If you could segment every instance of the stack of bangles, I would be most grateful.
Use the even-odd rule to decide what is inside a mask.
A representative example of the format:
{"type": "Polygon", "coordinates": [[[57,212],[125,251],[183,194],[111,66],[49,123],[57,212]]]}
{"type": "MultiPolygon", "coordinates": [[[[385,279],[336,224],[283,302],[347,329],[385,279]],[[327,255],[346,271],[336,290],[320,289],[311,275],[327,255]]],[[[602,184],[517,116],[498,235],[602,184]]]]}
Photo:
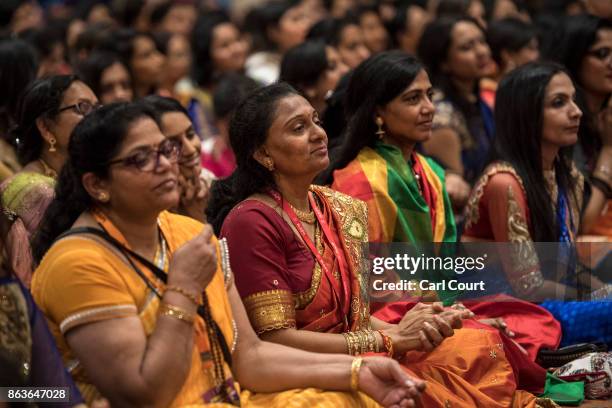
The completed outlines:
{"type": "MultiPolygon", "coordinates": [[[[161,316],[169,316],[185,322],[191,324],[195,321],[195,314],[188,311],[177,306],[164,302],[162,302],[157,313],[161,316]]],[[[169,285],[166,289],[166,292],[171,291],[178,293],[184,296],[197,306],[201,303],[196,295],[178,286],[169,285]]]]}
{"type": "MultiPolygon", "coordinates": [[[[364,331],[349,332],[343,333],[347,344],[348,355],[358,355],[370,352],[375,352],[377,353],[381,351],[375,333],[377,331],[368,330],[362,330],[364,331]]],[[[393,344],[390,337],[386,335],[379,329],[378,332],[382,337],[385,350],[390,358],[393,356],[393,344]]]]}

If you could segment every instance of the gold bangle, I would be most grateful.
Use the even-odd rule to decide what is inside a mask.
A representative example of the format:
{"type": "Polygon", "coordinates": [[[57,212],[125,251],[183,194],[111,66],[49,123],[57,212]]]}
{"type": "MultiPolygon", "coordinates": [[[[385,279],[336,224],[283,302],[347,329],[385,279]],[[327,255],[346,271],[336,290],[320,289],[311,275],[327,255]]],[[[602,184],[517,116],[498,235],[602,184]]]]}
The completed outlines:
{"type": "Polygon", "coordinates": [[[172,291],[180,294],[186,297],[192,301],[195,305],[199,305],[200,303],[197,296],[190,292],[178,286],[172,285],[168,286],[167,285],[166,291],[172,291]]]}
{"type": "Polygon", "coordinates": [[[355,392],[359,391],[359,374],[361,367],[363,359],[362,357],[357,357],[352,361],[351,370],[351,390],[355,392]]]}
{"type": "Polygon", "coordinates": [[[160,305],[158,313],[161,316],[169,316],[185,322],[193,325],[195,318],[195,314],[187,311],[179,307],[162,302],[160,305]]]}

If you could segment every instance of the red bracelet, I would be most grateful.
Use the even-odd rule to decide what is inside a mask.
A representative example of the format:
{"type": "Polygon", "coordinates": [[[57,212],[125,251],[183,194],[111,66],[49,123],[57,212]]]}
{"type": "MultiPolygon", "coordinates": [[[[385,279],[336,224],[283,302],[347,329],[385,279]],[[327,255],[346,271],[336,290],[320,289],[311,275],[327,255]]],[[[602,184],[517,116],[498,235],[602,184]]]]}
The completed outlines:
{"type": "Polygon", "coordinates": [[[386,335],[381,331],[383,330],[377,330],[377,331],[381,336],[383,340],[383,343],[387,352],[388,357],[392,358],[394,354],[393,343],[390,337],[386,335]]]}

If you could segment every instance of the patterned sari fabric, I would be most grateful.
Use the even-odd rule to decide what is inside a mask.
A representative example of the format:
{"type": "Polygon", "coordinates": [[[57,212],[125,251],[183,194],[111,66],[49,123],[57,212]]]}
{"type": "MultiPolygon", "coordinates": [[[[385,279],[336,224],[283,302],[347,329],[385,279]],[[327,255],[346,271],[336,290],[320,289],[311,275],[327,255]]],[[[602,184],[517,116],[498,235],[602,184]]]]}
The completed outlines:
{"type": "MultiPolygon", "coordinates": [[[[521,288],[529,288],[547,278],[546,271],[541,268],[539,259],[533,244],[530,216],[523,180],[509,163],[497,162],[489,167],[476,185],[468,204],[466,229],[463,235],[469,240],[478,240],[516,243],[521,245],[522,251],[510,257],[507,279],[520,294],[521,288]]],[[[548,300],[541,304],[561,323],[563,335],[560,346],[598,340],[612,344],[612,336],[609,329],[612,325],[612,302],[566,302],[554,300],[548,300]]],[[[557,216],[560,226],[559,243],[574,243],[582,202],[583,178],[574,167],[572,173],[577,181],[577,189],[574,195],[578,202],[568,199],[561,200],[554,172],[545,172],[546,187],[557,210],[557,216]],[[559,206],[559,201],[569,203],[559,206]]],[[[540,328],[552,334],[552,326],[547,325],[540,328]]]]}
{"type": "Polygon", "coordinates": [[[45,175],[29,172],[23,172],[15,175],[0,185],[0,197],[5,214],[12,222],[11,227],[6,235],[5,240],[8,261],[14,274],[21,280],[23,284],[29,287],[33,268],[33,264],[30,246],[27,244],[38,227],[46,210],[54,195],[55,180],[45,175]]]}
{"type": "MultiPolygon", "coordinates": [[[[240,258],[232,257],[232,268],[235,274],[237,286],[252,324],[258,334],[274,330],[291,328],[330,333],[338,333],[369,329],[370,325],[366,288],[368,284],[368,271],[363,263],[362,245],[367,242],[365,205],[360,201],[323,187],[314,186],[310,189],[314,195],[326,222],[334,233],[333,242],[327,242],[324,234],[315,232],[316,245],[330,274],[326,275],[311,254],[301,257],[306,248],[292,241],[297,239],[286,219],[273,208],[259,201],[247,200],[235,207],[225,220],[222,231],[232,253],[241,253],[240,258]],[[333,244],[339,249],[340,260],[334,256],[333,244]],[[292,262],[292,258],[297,258],[299,262],[292,262]]],[[[427,380],[428,384],[423,396],[423,407],[484,407],[535,406],[536,399],[523,398],[528,394],[516,393],[515,377],[499,334],[495,331],[478,328],[460,330],[431,353],[411,352],[401,358],[401,363],[410,374],[427,380]]]]}
{"type": "Polygon", "coordinates": [[[17,279],[6,277],[0,277],[0,368],[0,382],[3,386],[24,387],[69,387],[70,397],[70,402],[46,403],[49,407],[71,407],[83,402],[80,394],[70,375],[66,370],[44,317],[34,302],[28,290],[17,279]]]}
{"type": "MultiPolygon", "coordinates": [[[[434,242],[456,242],[456,231],[448,196],[444,187],[443,171],[434,162],[419,155],[413,155],[411,167],[396,148],[378,142],[374,149],[365,148],[345,168],[334,172],[333,188],[366,201],[369,211],[368,228],[371,242],[389,243],[403,242],[415,245],[434,242]],[[402,210],[406,215],[403,220],[397,221],[396,214],[402,210]],[[420,192],[414,174],[419,174],[420,192]]],[[[468,306],[481,319],[504,317],[517,336],[518,343],[529,352],[529,358],[525,358],[512,339],[502,336],[509,354],[520,387],[535,392],[543,388],[545,377],[545,371],[534,362],[540,347],[557,347],[560,335],[559,325],[547,311],[535,305],[512,298],[507,297],[503,299],[495,298],[490,301],[473,303],[468,306]]],[[[414,302],[392,302],[370,310],[378,318],[391,323],[396,323],[414,306],[414,302]]],[[[437,293],[438,297],[447,303],[459,294],[448,292],[437,293]]],[[[449,246],[442,246],[443,251],[450,251],[449,246]]],[[[428,276],[430,280],[436,277],[428,276]]]]}
{"type": "MultiPolygon", "coordinates": [[[[85,399],[90,403],[100,395],[66,342],[65,335],[73,328],[92,322],[137,315],[147,336],[154,332],[160,300],[117,251],[95,237],[83,235],[67,237],[55,243],[45,256],[35,274],[32,283],[33,295],[48,319],[49,324],[64,359],[85,399]]],[[[196,321],[194,345],[192,350],[190,370],[183,386],[170,407],[234,406],[217,400],[213,374],[214,368],[204,321],[198,316],[196,321]]],[[[345,406],[368,407],[377,405],[365,395],[323,391],[311,388],[277,393],[257,394],[244,390],[239,394],[242,406],[258,408],[283,407],[311,407],[315,401],[323,406],[345,406]]],[[[228,260],[222,253],[220,242],[217,249],[218,268],[215,276],[206,289],[212,316],[220,328],[230,348],[234,350],[238,335],[226,290],[233,280],[228,260]]],[[[170,256],[183,244],[201,232],[203,225],[191,219],[165,212],[159,216],[160,229],[167,243],[170,256]]],[[[95,217],[113,237],[128,246],[127,241],[108,219],[98,212],[95,217]]],[[[160,281],[143,265],[133,260],[157,290],[163,293],[165,285],[160,281]]],[[[239,390],[239,385],[233,381],[231,369],[224,363],[225,386],[239,390]]]]}

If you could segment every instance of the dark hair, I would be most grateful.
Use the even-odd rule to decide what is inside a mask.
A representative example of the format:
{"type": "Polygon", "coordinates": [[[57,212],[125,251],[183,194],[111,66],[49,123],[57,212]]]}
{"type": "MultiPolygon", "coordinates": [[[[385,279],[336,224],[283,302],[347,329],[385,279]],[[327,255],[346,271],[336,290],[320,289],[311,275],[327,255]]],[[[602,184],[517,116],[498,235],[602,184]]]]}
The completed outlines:
{"type": "Polygon", "coordinates": [[[174,112],[178,112],[182,113],[189,118],[189,113],[177,100],[173,98],[156,95],[150,95],[141,99],[142,102],[150,106],[155,113],[157,118],[158,123],[161,123],[161,117],[166,113],[174,112]]]}
{"type": "Polygon", "coordinates": [[[307,87],[314,86],[327,68],[328,64],[326,50],[326,44],[321,41],[305,41],[299,45],[295,46],[284,55],[281,63],[279,80],[286,82],[299,91],[303,93],[307,87]]]}
{"type": "MultiPolygon", "coordinates": [[[[554,216],[555,212],[548,192],[542,187],[546,185],[542,167],[542,150],[543,114],[546,89],[552,77],[559,73],[567,73],[566,69],[559,64],[547,62],[537,62],[527,64],[516,69],[503,78],[499,85],[496,96],[495,117],[496,128],[495,149],[496,158],[510,163],[517,171],[523,182],[526,192],[534,241],[553,242],[558,241],[558,223],[554,216]]],[[[578,201],[574,194],[576,181],[570,176],[571,164],[571,146],[560,149],[559,159],[554,164],[557,179],[562,190],[569,194],[571,204],[577,205],[578,201]]],[[[573,220],[576,226],[580,220],[573,220]]]]}
{"type": "Polygon", "coordinates": [[[235,109],[245,97],[260,86],[255,80],[245,75],[236,73],[229,73],[222,76],[219,80],[215,88],[213,95],[213,108],[216,118],[220,119],[225,118],[230,118],[235,109]]]}
{"type": "MultiPolygon", "coordinates": [[[[436,20],[428,25],[425,29],[418,45],[418,55],[426,66],[430,75],[433,85],[444,93],[445,97],[465,116],[467,122],[469,123],[471,118],[480,117],[480,111],[475,104],[465,99],[453,83],[452,79],[448,73],[443,72],[442,67],[444,63],[447,59],[452,40],[452,31],[456,24],[462,22],[466,22],[474,24],[484,33],[482,28],[472,17],[462,16],[464,17],[444,18],[436,20]]],[[[475,81],[475,94],[478,95],[478,81],[475,81]]]]}
{"type": "Polygon", "coordinates": [[[155,116],[151,108],[145,104],[139,103],[116,103],[104,106],[92,112],[80,121],[73,131],[68,148],[69,157],[60,174],[55,190],[55,197],[48,207],[38,232],[34,237],[32,247],[34,259],[39,262],[58,236],[70,228],[82,212],[90,208],[93,204],[93,200],[82,185],[82,178],[84,174],[90,172],[102,178],[107,178],[109,170],[108,162],[116,156],[129,130],[133,123],[143,118],[149,118],[156,120],[155,116]]]}
{"type": "Polygon", "coordinates": [[[111,4],[111,11],[114,18],[124,27],[134,26],[145,7],[146,1],[144,0],[113,0],[111,4]]]}
{"type": "Polygon", "coordinates": [[[76,18],[88,22],[90,15],[94,8],[98,6],[102,6],[107,8],[111,15],[111,11],[109,7],[105,2],[101,2],[97,0],[79,0],[75,7],[74,12],[73,18],[76,18]]]}
{"type": "Polygon", "coordinates": [[[235,154],[237,167],[233,174],[225,179],[214,182],[211,188],[210,198],[206,212],[207,218],[218,235],[224,220],[234,206],[254,193],[263,193],[276,186],[272,173],[254,159],[253,155],[266,141],[269,129],[274,119],[278,103],[282,98],[292,95],[298,95],[298,92],[289,85],[284,83],[276,83],[256,90],[252,93],[238,105],[230,122],[229,132],[230,144],[235,154]]]}
{"type": "Polygon", "coordinates": [[[267,3],[253,10],[249,17],[249,23],[248,28],[253,38],[253,43],[255,51],[275,50],[277,46],[269,37],[269,29],[278,25],[280,20],[287,11],[297,6],[301,0],[282,0],[267,3]]]}
{"type": "Polygon", "coordinates": [[[342,144],[344,136],[344,131],[347,124],[347,119],[345,115],[345,100],[349,82],[352,75],[352,71],[348,71],[339,81],[331,96],[326,102],[326,108],[322,115],[323,127],[328,137],[328,148],[330,161],[333,163],[337,153],[342,144]]]}
{"type": "Polygon", "coordinates": [[[76,71],[81,79],[88,85],[99,98],[102,92],[101,85],[102,76],[105,70],[117,63],[121,64],[129,71],[120,57],[114,53],[103,51],[94,51],[87,59],[79,63],[76,67],[76,71]]]}
{"type": "Polygon", "coordinates": [[[87,26],[83,32],[79,34],[74,45],[73,53],[79,58],[81,53],[89,54],[91,52],[101,47],[112,48],[107,44],[112,44],[110,38],[114,35],[112,29],[112,25],[106,22],[99,22],[88,26],[87,26]]]}
{"type": "Polygon", "coordinates": [[[0,93],[0,137],[9,140],[8,133],[15,124],[17,113],[17,107],[18,101],[24,91],[31,82],[36,78],[37,68],[37,60],[35,51],[24,41],[15,39],[11,40],[0,41],[0,88],[2,91],[0,93]]]}
{"type": "Polygon", "coordinates": [[[18,156],[22,166],[30,162],[39,158],[43,145],[43,138],[36,124],[36,119],[41,118],[53,120],[56,117],[66,91],[79,78],[74,75],[60,75],[39,79],[32,83],[26,90],[19,102],[17,112],[17,127],[14,129],[13,136],[18,142],[18,156]]]}
{"type": "MultiPolygon", "coordinates": [[[[592,157],[598,152],[602,145],[598,129],[595,124],[594,112],[590,111],[586,102],[586,96],[579,75],[581,65],[591,46],[596,42],[597,32],[601,29],[612,29],[612,21],[586,14],[567,17],[564,26],[561,37],[557,38],[547,52],[548,56],[565,66],[577,87],[577,101],[583,112],[580,128],[580,144],[588,159],[592,157]]],[[[603,104],[608,104],[606,99],[603,104]]]]}
{"type": "Polygon", "coordinates": [[[411,27],[408,26],[408,12],[411,7],[417,7],[425,9],[419,2],[413,1],[407,1],[401,3],[401,5],[397,8],[394,16],[386,25],[390,35],[391,40],[394,46],[398,46],[398,38],[400,34],[405,33],[411,30],[411,27]]]}
{"type": "Polygon", "coordinates": [[[211,85],[214,81],[215,68],[211,54],[215,28],[219,25],[228,23],[233,24],[226,14],[222,12],[216,11],[201,15],[197,20],[194,26],[191,36],[191,46],[193,58],[192,69],[192,76],[194,80],[199,86],[204,87],[211,85]]]}
{"type": "Polygon", "coordinates": [[[136,31],[132,29],[122,29],[112,33],[105,43],[101,45],[101,48],[106,51],[114,52],[121,58],[124,64],[128,69],[133,79],[135,79],[132,70],[132,60],[135,50],[135,42],[137,38],[142,37],[148,38],[155,43],[153,36],[149,33],[136,31]]]}
{"type": "Polygon", "coordinates": [[[437,6],[435,13],[437,18],[450,18],[461,17],[466,16],[470,5],[474,0],[440,0],[437,6]]]}
{"type": "Polygon", "coordinates": [[[153,8],[150,14],[150,24],[154,27],[161,23],[168,14],[174,5],[172,1],[165,1],[153,8]]]}
{"type": "Polygon", "coordinates": [[[424,67],[415,57],[400,51],[388,51],[370,57],[355,69],[349,81],[345,99],[345,106],[348,122],[343,142],[338,155],[317,180],[323,184],[331,184],[334,170],[343,168],[356,157],[360,150],[366,146],[373,147],[377,139],[374,119],[377,107],[383,107],[400,94],[412,83],[418,74],[424,67]]]}
{"type": "Polygon", "coordinates": [[[492,56],[496,63],[502,65],[501,52],[506,49],[513,52],[517,52],[529,44],[532,39],[537,38],[537,32],[534,26],[519,19],[510,17],[495,21],[490,24],[487,31],[487,41],[491,49],[492,56]]]}
{"type": "Polygon", "coordinates": [[[15,13],[18,9],[23,4],[22,0],[4,0],[0,2],[0,28],[5,28],[9,29],[8,25],[9,26],[13,18],[15,13]]]}
{"type": "Polygon", "coordinates": [[[39,60],[49,57],[53,53],[54,49],[57,44],[64,44],[64,38],[59,27],[57,26],[47,26],[43,28],[28,29],[19,34],[19,38],[27,42],[35,49],[38,54],[39,60]]]}
{"type": "Polygon", "coordinates": [[[337,47],[340,43],[342,39],[342,34],[347,26],[355,25],[359,26],[358,22],[352,18],[346,17],[341,19],[333,18],[324,19],[313,25],[310,29],[306,37],[307,40],[321,40],[325,42],[325,44],[337,47]]]}
{"type": "Polygon", "coordinates": [[[157,49],[163,54],[167,56],[169,43],[172,38],[174,34],[169,32],[163,31],[155,32],[152,35],[154,41],[157,49]]]}
{"type": "Polygon", "coordinates": [[[382,22],[382,17],[381,19],[380,13],[377,6],[373,4],[363,4],[358,6],[347,11],[347,16],[354,19],[359,22],[360,20],[365,14],[372,13],[376,14],[382,22]]]}

